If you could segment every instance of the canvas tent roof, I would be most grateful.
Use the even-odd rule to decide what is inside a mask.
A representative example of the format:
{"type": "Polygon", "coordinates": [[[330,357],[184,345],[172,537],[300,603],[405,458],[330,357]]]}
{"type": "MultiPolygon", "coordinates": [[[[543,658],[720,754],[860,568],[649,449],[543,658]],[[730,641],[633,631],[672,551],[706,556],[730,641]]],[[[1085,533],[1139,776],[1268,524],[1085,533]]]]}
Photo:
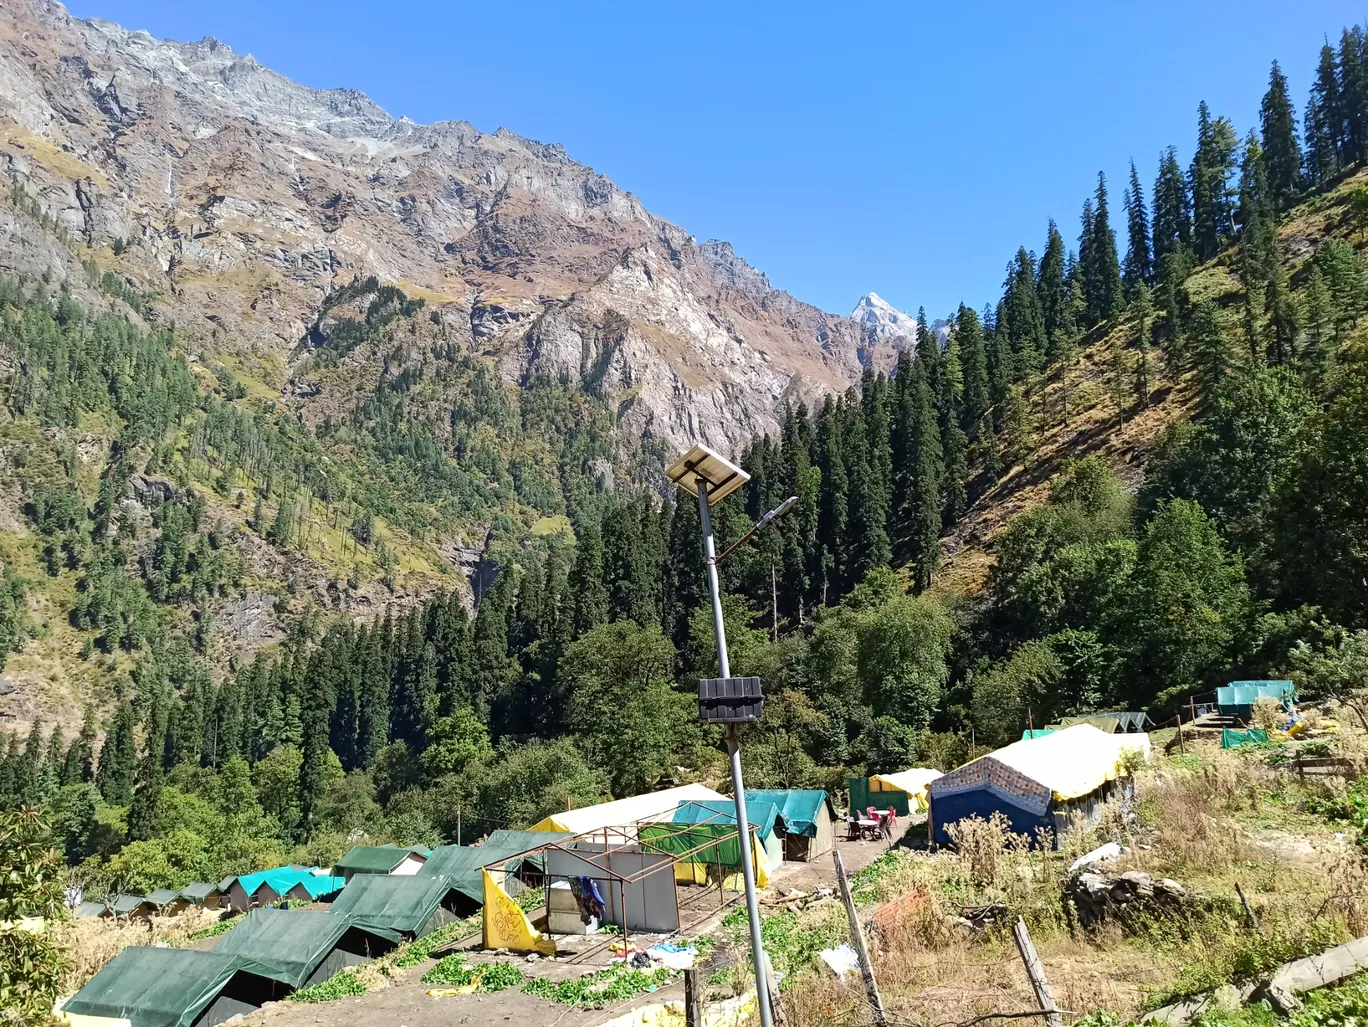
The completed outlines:
{"type": "Polygon", "coordinates": [[[259,965],[261,974],[298,989],[352,926],[360,928],[392,942],[400,940],[398,934],[392,930],[359,924],[352,917],[328,911],[267,909],[252,910],[245,919],[223,935],[211,951],[218,953],[244,957],[259,965]]]}
{"type": "Polygon", "coordinates": [[[181,898],[181,893],[173,889],[164,888],[152,891],[147,897],[148,901],[160,908],[176,901],[181,898]]]}
{"type": "Polygon", "coordinates": [[[236,972],[242,970],[260,974],[262,969],[244,957],[211,951],[141,946],[129,946],[122,950],[64,1005],[63,1012],[83,1015],[128,1018],[137,1027],[188,1027],[214,999],[236,972]]]}
{"type": "Polygon", "coordinates": [[[106,908],[104,902],[88,901],[83,901],[76,906],[73,911],[73,916],[77,919],[103,915],[106,908]]]}
{"type": "Polygon", "coordinates": [[[382,845],[380,846],[354,846],[336,863],[335,870],[350,870],[355,872],[387,874],[399,865],[412,854],[426,855],[426,849],[402,848],[395,845],[382,845]]]}
{"type": "Polygon", "coordinates": [[[357,874],[334,900],[330,912],[335,915],[348,915],[360,926],[414,935],[418,933],[428,921],[454,886],[449,877],[401,876],[370,874],[357,874]]]}
{"type": "MultiPolygon", "coordinates": [[[[694,800],[680,803],[671,818],[672,823],[736,825],[736,814],[734,800],[694,800]]],[[[779,817],[779,808],[774,802],[753,800],[748,797],[745,805],[747,821],[761,840],[769,838],[779,817]]]]}
{"type": "Polygon", "coordinates": [[[1124,751],[1135,750],[1148,754],[1150,746],[1148,734],[1107,734],[1088,723],[1061,729],[1043,737],[1015,742],[976,759],[933,781],[929,788],[933,797],[988,784],[1001,775],[1022,779],[1050,792],[1055,800],[1068,800],[1086,795],[1116,776],[1118,763],[1124,751]]]}
{"type": "Polygon", "coordinates": [[[189,885],[179,893],[182,897],[194,903],[201,904],[210,896],[223,890],[219,885],[202,882],[197,882],[189,885]]]}
{"type": "Polygon", "coordinates": [[[1217,689],[1217,702],[1219,706],[1251,706],[1258,698],[1269,697],[1281,701],[1291,697],[1295,691],[1295,684],[1289,680],[1246,680],[1234,681],[1217,689]]]}
{"type": "Polygon", "coordinates": [[[236,879],[247,895],[252,897],[263,885],[267,885],[278,895],[284,895],[291,889],[301,884],[313,899],[341,890],[345,883],[344,878],[327,875],[314,874],[310,868],[282,867],[241,876],[236,879]]]}
{"type": "MultiPolygon", "coordinates": [[[[316,900],[338,892],[345,886],[346,880],[341,876],[306,874],[296,883],[302,886],[312,899],[316,900]]],[[[291,890],[296,886],[291,886],[291,890]]]]}
{"type": "MultiPolygon", "coordinates": [[[[500,830],[492,833],[482,846],[441,846],[434,850],[419,871],[421,877],[448,877],[451,881],[451,886],[476,902],[484,903],[482,868],[566,837],[567,833],[556,831],[522,831],[500,830]]],[[[511,865],[505,869],[517,869],[511,865]]]]}
{"type": "Polygon", "coordinates": [[[913,768],[908,770],[872,775],[870,780],[880,782],[887,787],[906,792],[910,795],[920,795],[924,793],[931,782],[942,776],[941,772],[933,768],[913,768]]]}
{"type": "Polygon", "coordinates": [[[681,802],[692,800],[726,800],[725,796],[701,784],[691,784],[673,788],[552,814],[533,826],[534,831],[563,831],[574,834],[586,833],[610,827],[625,827],[641,821],[662,820],[666,822],[681,802]]]}
{"type": "Polygon", "coordinates": [[[148,907],[152,905],[146,897],[131,895],[121,895],[113,902],[112,911],[116,916],[128,915],[137,911],[141,908],[148,907]]]}
{"type": "Polygon", "coordinates": [[[817,836],[817,824],[823,805],[829,803],[829,796],[824,790],[810,789],[745,789],[748,814],[751,803],[757,801],[773,803],[777,808],[786,833],[793,835],[817,836]]]}
{"type": "Polygon", "coordinates": [[[1108,714],[1077,716],[1061,718],[1060,727],[1068,727],[1080,724],[1089,724],[1106,733],[1113,733],[1121,729],[1121,721],[1116,715],[1108,714]]]}

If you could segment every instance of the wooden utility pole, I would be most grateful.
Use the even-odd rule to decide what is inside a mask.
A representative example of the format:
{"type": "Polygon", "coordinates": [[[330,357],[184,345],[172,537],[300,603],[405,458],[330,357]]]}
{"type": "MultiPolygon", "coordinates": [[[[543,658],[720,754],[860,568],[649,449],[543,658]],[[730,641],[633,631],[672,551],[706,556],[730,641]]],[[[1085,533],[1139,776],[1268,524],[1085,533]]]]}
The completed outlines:
{"type": "Polygon", "coordinates": [[[1255,931],[1259,930],[1259,921],[1244,893],[1239,882],[1235,882],[1235,890],[1244,910],[1249,928],[1255,931]]]}
{"type": "Polygon", "coordinates": [[[1047,1027],[1062,1027],[1062,1018],[1056,1005],[1042,965],[1029,935],[1024,919],[1018,917],[1012,929],[1013,936],[1024,964],[1026,971],[1040,1007],[1044,1012],[1047,1027]]]}
{"type": "MultiPolygon", "coordinates": [[[[833,850],[833,858],[839,890],[848,915],[853,943],[860,963],[871,1011],[876,1027],[888,1027],[888,1022],[868,952],[864,932],[857,914],[839,850],[833,850]]],[[[1060,1027],[1056,1024],[1049,1027],[1060,1027]]]]}
{"type": "Polygon", "coordinates": [[[703,1013],[702,992],[697,969],[693,968],[684,969],[685,1009],[685,1027],[703,1027],[703,1013]]]}

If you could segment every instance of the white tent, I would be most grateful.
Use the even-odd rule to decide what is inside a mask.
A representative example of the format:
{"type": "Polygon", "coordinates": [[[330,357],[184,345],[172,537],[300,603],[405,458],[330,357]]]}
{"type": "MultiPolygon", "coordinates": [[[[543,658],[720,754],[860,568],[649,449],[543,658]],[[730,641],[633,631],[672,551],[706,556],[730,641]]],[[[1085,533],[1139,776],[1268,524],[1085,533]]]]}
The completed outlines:
{"type": "MultiPolygon", "coordinates": [[[[574,834],[582,834],[609,828],[631,828],[626,834],[635,838],[635,824],[644,821],[670,822],[680,803],[692,800],[716,800],[729,801],[727,797],[701,784],[691,784],[552,814],[529,829],[535,831],[562,831],[574,834]]],[[[620,840],[625,832],[617,833],[620,840]]]]}

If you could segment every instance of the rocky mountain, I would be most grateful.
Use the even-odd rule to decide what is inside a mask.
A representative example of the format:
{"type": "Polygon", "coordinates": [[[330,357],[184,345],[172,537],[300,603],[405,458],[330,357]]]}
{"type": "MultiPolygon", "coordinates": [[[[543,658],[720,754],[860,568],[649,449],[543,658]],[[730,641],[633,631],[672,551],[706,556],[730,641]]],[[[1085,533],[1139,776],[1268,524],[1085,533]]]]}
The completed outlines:
{"type": "Polygon", "coordinates": [[[162,40],[100,20],[78,20],[52,0],[12,0],[0,8],[0,150],[11,178],[65,234],[71,246],[45,240],[11,219],[0,252],[0,271],[80,282],[80,259],[118,276],[142,298],[141,317],[173,327],[189,348],[256,367],[298,409],[330,400],[292,377],[323,338],[317,322],[328,297],[358,277],[375,276],[438,309],[447,333],[494,363],[505,382],[520,384],[543,372],[573,381],[592,373],[596,389],[617,406],[620,444],[653,438],[674,449],[697,437],[724,449],[775,425],[775,408],[786,398],[812,399],[855,382],[865,364],[881,357],[854,320],[828,314],[775,289],[724,242],[697,243],[686,231],[649,213],[637,198],[554,145],[524,139],[503,128],[489,135],[460,120],[426,125],[393,118],[360,91],[305,88],[210,37],[190,44],[162,40]]]}

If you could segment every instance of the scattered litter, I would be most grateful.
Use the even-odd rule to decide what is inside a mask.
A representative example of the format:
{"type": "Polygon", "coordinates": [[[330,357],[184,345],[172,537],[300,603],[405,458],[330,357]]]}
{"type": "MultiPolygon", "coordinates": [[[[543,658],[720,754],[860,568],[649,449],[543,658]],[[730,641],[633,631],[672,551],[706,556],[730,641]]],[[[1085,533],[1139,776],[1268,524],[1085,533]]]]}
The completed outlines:
{"type": "Polygon", "coordinates": [[[819,953],[821,958],[831,969],[837,978],[843,978],[846,973],[859,969],[859,957],[850,943],[843,943],[833,948],[823,950],[819,953]]]}
{"type": "Polygon", "coordinates": [[[666,942],[657,945],[648,950],[646,954],[652,961],[673,971],[680,971],[692,968],[697,954],[697,948],[681,946],[666,942]]]}
{"type": "Polygon", "coordinates": [[[1069,867],[1070,872],[1099,861],[1117,858],[1121,855],[1121,847],[1119,843],[1112,841],[1094,849],[1073,861],[1069,867]]]}

